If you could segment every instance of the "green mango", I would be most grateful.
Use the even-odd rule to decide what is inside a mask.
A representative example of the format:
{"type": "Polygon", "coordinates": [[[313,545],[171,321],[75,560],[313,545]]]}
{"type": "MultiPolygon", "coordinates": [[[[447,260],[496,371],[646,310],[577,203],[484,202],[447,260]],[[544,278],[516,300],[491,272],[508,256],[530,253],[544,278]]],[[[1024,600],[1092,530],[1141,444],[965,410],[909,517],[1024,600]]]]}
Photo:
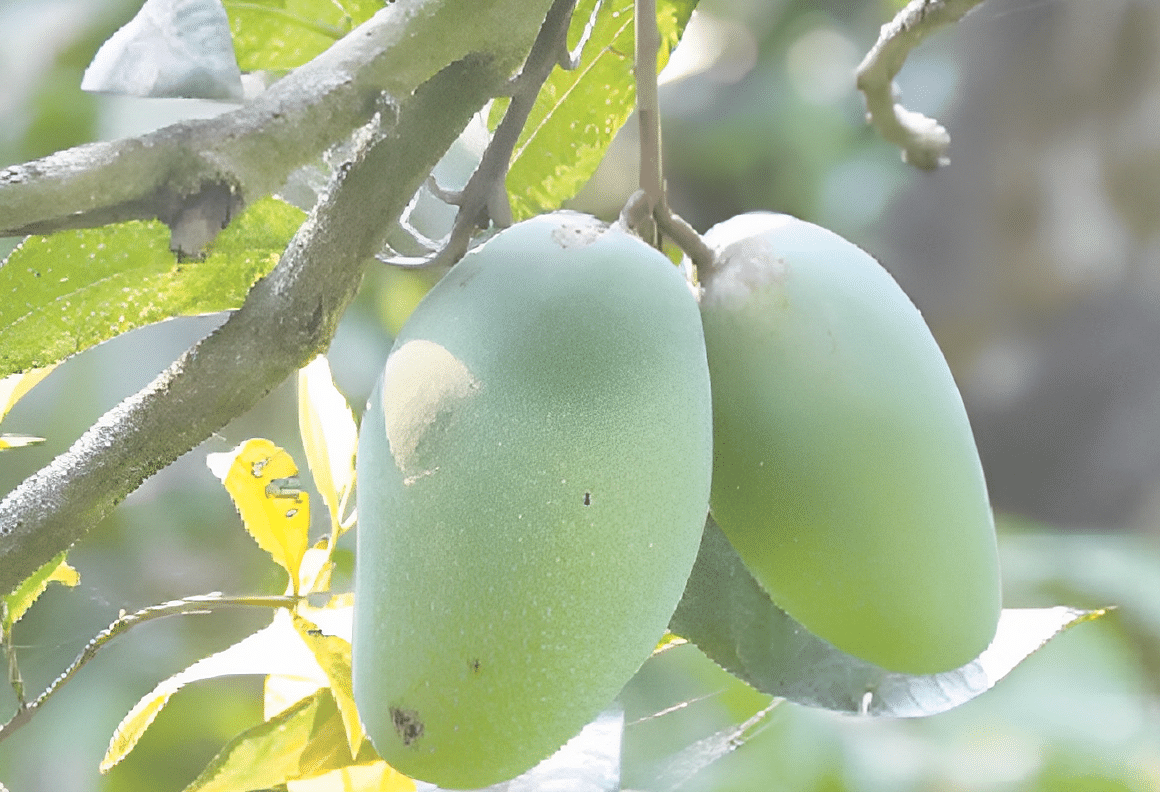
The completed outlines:
{"type": "Polygon", "coordinates": [[[353,647],[354,695],[367,733],[384,760],[409,776],[450,788],[479,788],[517,776],[553,753],[607,707],[661,640],[693,565],[708,508],[712,458],[710,387],[697,299],[679,269],[638,237],[583,215],[561,212],[518,223],[465,256],[424,298],[400,331],[362,421],[358,459],[358,529],[353,647]]]}
{"type": "Polygon", "coordinates": [[[710,511],[745,563],[776,604],[810,630],[846,652],[890,670],[918,674],[947,671],[970,662],[990,644],[1000,613],[1000,584],[994,525],[981,465],[961,397],[943,355],[915,306],[892,278],[870,255],[832,232],[785,215],[754,213],[732,218],[712,228],[704,238],[717,256],[715,268],[703,274],[701,307],[712,385],[715,454],[710,511]]]}

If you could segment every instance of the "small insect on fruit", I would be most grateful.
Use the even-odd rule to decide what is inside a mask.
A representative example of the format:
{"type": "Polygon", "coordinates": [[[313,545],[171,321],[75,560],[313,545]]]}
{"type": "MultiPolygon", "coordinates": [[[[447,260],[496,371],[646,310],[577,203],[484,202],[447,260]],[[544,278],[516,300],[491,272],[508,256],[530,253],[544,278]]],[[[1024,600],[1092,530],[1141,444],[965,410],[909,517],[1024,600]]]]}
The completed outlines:
{"type": "Polygon", "coordinates": [[[712,228],[704,238],[717,255],[716,267],[705,273],[701,305],[712,385],[715,456],[711,502],[713,516],[774,602],[811,631],[849,653],[893,671],[921,673],[944,672],[970,662],[988,646],[995,633],[1000,607],[999,574],[994,527],[981,466],[961,397],[943,356],[917,309],[892,278],[872,257],[834,233],[785,215],[754,213],[733,218],[712,228]]]}

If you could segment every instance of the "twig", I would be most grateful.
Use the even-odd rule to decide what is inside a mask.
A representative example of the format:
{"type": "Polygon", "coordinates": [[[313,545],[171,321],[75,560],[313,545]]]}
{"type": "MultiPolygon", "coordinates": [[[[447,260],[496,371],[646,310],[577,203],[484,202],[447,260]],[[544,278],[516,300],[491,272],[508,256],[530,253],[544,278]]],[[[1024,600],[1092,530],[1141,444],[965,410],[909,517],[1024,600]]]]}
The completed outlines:
{"type": "Polygon", "coordinates": [[[509,105],[478,165],[462,191],[455,193],[439,191],[436,195],[459,206],[451,231],[441,250],[431,258],[418,260],[379,257],[384,263],[405,267],[450,267],[466,253],[474,233],[492,222],[499,227],[511,226],[512,220],[511,209],[506,190],[506,179],[513,151],[543,85],[559,61],[561,42],[566,49],[567,34],[577,0],[554,0],[549,10],[523,67],[511,84],[509,105]]]}
{"type": "Polygon", "coordinates": [[[657,68],[660,41],[655,0],[635,0],[636,50],[634,71],[640,134],[640,191],[631,198],[622,219],[654,246],[660,247],[659,233],[664,233],[681,248],[700,271],[705,271],[712,266],[714,255],[697,232],[668,206],[663,172],[663,164],[657,68]],[[638,208],[630,209],[633,203],[647,202],[650,211],[643,212],[638,208]]]}
{"type": "Polygon", "coordinates": [[[218,593],[193,596],[152,606],[128,615],[123,615],[91,639],[72,663],[31,703],[22,702],[14,716],[0,727],[0,742],[28,722],[49,698],[65,684],[108,643],[131,628],[145,622],[174,615],[207,613],[216,608],[229,607],[292,607],[301,600],[295,596],[267,596],[225,597],[218,593]]]}
{"type": "MultiPolygon", "coordinates": [[[[546,9],[547,0],[533,7],[527,0],[497,0],[487,4],[450,3],[457,16],[447,29],[419,27],[429,35],[461,40],[464,47],[447,67],[399,101],[398,120],[387,132],[364,143],[352,161],[340,168],[330,189],[295,235],[274,270],[254,286],[243,304],[219,329],[192,348],[148,386],[106,414],[67,451],[24,481],[0,503],[0,591],[8,592],[55,555],[71,546],[143,481],[260,401],[267,393],[328,347],[340,318],[359,287],[367,263],[384,245],[389,226],[472,117],[521,64],[539,27],[537,15],[546,9]]],[[[397,20],[397,38],[410,40],[406,20],[397,20]]],[[[443,3],[415,1],[432,13],[443,3]]],[[[442,53],[449,44],[434,40],[430,45],[442,53]]],[[[351,36],[366,36],[368,31],[358,28],[351,36]]],[[[268,150],[254,155],[273,160],[268,150]]],[[[407,5],[399,0],[386,10],[407,5]]]]}
{"type": "Polygon", "coordinates": [[[882,26],[878,40],[856,70],[856,86],[864,95],[867,108],[867,119],[885,140],[899,147],[904,161],[919,168],[932,170],[949,163],[947,152],[950,142],[949,133],[936,120],[910,110],[895,102],[893,80],[904,64],[909,52],[936,29],[957,21],[983,0],[912,0],[890,22],[882,26]]]}
{"type": "Polygon", "coordinates": [[[603,4],[603,0],[597,0],[577,44],[573,49],[569,50],[567,44],[567,37],[565,36],[560,43],[560,47],[557,64],[566,71],[571,71],[578,68],[584,50],[594,31],[599,12],[603,4]]]}

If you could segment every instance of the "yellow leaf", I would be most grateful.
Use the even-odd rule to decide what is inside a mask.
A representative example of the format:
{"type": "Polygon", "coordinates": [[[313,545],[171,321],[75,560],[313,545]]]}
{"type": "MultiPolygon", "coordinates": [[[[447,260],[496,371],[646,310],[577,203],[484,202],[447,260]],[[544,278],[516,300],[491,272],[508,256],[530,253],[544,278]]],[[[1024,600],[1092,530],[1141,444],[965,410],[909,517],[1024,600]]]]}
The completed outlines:
{"type": "Polygon", "coordinates": [[[106,773],[126,756],[135,746],[145,731],[168,701],[172,694],[184,684],[176,675],[158,685],[151,693],[140,700],[119,724],[113,735],[105,755],[99,766],[100,773],[106,773]]]}
{"type": "MultiPolygon", "coordinates": [[[[4,418],[13,406],[29,391],[49,374],[56,366],[56,365],[34,369],[0,378],[0,421],[4,418]]],[[[42,442],[45,438],[14,434],[0,434],[0,450],[5,450],[22,447],[42,442]]]]}
{"type": "Polygon", "coordinates": [[[42,380],[55,368],[55,364],[51,366],[38,368],[0,378],[0,421],[15,404],[29,391],[42,380]]]}
{"type": "MultiPolygon", "coordinates": [[[[268,720],[325,686],[332,685],[332,672],[323,669],[315,653],[309,648],[295,628],[288,612],[280,612],[274,619],[281,629],[281,635],[293,638],[294,652],[311,657],[310,667],[318,672],[306,677],[300,673],[289,675],[271,673],[266,679],[264,694],[264,718],[268,720]]],[[[334,595],[324,607],[313,607],[303,602],[296,608],[304,618],[315,625],[328,636],[336,636],[349,645],[353,629],[353,593],[334,595]]],[[[348,667],[345,671],[346,678],[342,685],[349,689],[350,683],[348,667]]]]}
{"type": "Polygon", "coordinates": [[[278,675],[272,675],[266,677],[264,682],[263,699],[263,719],[269,721],[299,702],[315,693],[327,685],[322,681],[301,677],[278,675]]]}
{"type": "Polygon", "coordinates": [[[41,437],[10,434],[0,434],[0,450],[5,450],[33,445],[44,441],[46,439],[41,437]]]}
{"type": "Polygon", "coordinates": [[[337,538],[344,530],[342,513],[353,488],[355,472],[354,459],[357,442],[357,429],[352,412],[346,400],[335,386],[326,357],[320,355],[298,372],[299,426],[308,464],[318,490],[330,510],[333,534],[337,538]]]}
{"type": "Polygon", "coordinates": [[[236,736],[214,757],[198,777],[186,788],[185,792],[240,792],[247,790],[283,789],[289,780],[320,775],[332,769],[350,766],[355,761],[349,752],[339,712],[329,691],[324,688],[271,720],[263,722],[236,736]]]}
{"type": "Polygon", "coordinates": [[[303,594],[328,591],[331,583],[331,575],[334,565],[331,560],[334,543],[332,537],[327,537],[319,541],[305,553],[299,572],[299,586],[298,591],[303,594]]]}
{"type": "Polygon", "coordinates": [[[687,643],[686,639],[671,632],[666,632],[662,637],[653,651],[654,656],[670,649],[687,643]]]}
{"type": "Polygon", "coordinates": [[[76,586],[79,582],[79,574],[65,561],[65,553],[62,552],[19,585],[15,590],[2,598],[5,606],[2,627],[5,632],[20,619],[47,588],[50,583],[57,582],[70,587],[76,586]]]}
{"type": "Polygon", "coordinates": [[[337,635],[328,635],[316,624],[295,613],[293,617],[295,629],[312,653],[329,680],[331,691],[341,714],[352,756],[357,756],[362,745],[364,734],[353,696],[351,668],[351,646],[350,641],[337,635]]]}
{"type": "Polygon", "coordinates": [[[336,769],[315,777],[288,781],[287,788],[289,792],[413,792],[416,788],[414,781],[400,773],[383,761],[379,760],[370,764],[357,765],[336,769]]]}
{"type": "Polygon", "coordinates": [[[207,464],[224,484],[242,518],[244,526],[261,548],[289,573],[291,593],[298,593],[300,566],[308,545],[309,502],[307,493],[300,488],[297,466],[287,452],[265,439],[251,439],[228,453],[208,455],[207,464]]]}
{"type": "Polygon", "coordinates": [[[106,772],[125,757],[133,748],[172,695],[187,683],[223,676],[248,675],[275,675],[303,681],[317,690],[327,684],[329,680],[294,628],[288,612],[279,609],[270,625],[226,649],[201,660],[162,682],[136,704],[117,727],[100,767],[101,772],[106,772]]]}

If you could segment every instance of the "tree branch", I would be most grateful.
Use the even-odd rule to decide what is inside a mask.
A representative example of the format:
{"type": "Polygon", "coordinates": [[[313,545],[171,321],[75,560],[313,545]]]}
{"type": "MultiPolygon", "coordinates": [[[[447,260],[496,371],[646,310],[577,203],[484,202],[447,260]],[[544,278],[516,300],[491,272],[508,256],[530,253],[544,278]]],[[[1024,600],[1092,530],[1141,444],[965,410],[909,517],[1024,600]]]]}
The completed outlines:
{"type": "MultiPolygon", "coordinates": [[[[344,311],[358,288],[366,264],[383,245],[388,229],[441,156],[487,99],[499,92],[526,56],[549,2],[448,0],[442,3],[416,2],[410,6],[416,14],[432,5],[458,13],[450,32],[428,25],[416,40],[407,29],[397,30],[392,38],[409,52],[442,52],[451,64],[399,101],[397,122],[389,129],[367,134],[352,162],[341,167],[330,189],[289,244],[276,268],[253,287],[244,304],[219,329],[188,351],[151,384],[103,416],[70,449],[24,481],[0,503],[0,591],[9,591],[46,561],[75,542],[141,482],[253,406],[275,386],[326,348],[344,311]],[[445,39],[458,37],[464,48],[456,54],[445,39]],[[427,35],[444,36],[444,40],[426,40],[427,35]]],[[[277,159],[277,151],[249,151],[260,160],[277,159]]],[[[375,31],[362,27],[350,35],[370,39],[375,31]]],[[[417,66],[409,63],[407,80],[415,79],[417,66]]],[[[363,82],[352,73],[346,79],[363,82]]]]}
{"type": "Polygon", "coordinates": [[[950,162],[946,154],[950,141],[949,133],[937,121],[895,103],[893,80],[904,64],[909,52],[936,29],[957,21],[983,0],[912,0],[890,22],[882,26],[879,39],[856,70],[856,85],[864,95],[867,107],[867,119],[885,140],[900,147],[904,162],[929,171],[950,162]]]}
{"type": "MultiPolygon", "coordinates": [[[[369,120],[380,106],[384,92],[393,102],[402,100],[443,67],[480,48],[479,42],[501,44],[519,19],[537,15],[510,0],[475,2],[468,0],[401,0],[394,2],[309,63],[279,81],[246,106],[214,118],[179,123],[139,137],[84,145],[0,171],[0,236],[45,234],[64,229],[92,227],[133,219],[161,219],[175,230],[175,250],[180,240],[187,212],[203,213],[203,191],[226,192],[235,196],[234,203],[214,201],[223,222],[249,203],[278,189],[291,171],[307,163],[369,120]]],[[[534,7],[547,8],[541,0],[534,7]]]]}

